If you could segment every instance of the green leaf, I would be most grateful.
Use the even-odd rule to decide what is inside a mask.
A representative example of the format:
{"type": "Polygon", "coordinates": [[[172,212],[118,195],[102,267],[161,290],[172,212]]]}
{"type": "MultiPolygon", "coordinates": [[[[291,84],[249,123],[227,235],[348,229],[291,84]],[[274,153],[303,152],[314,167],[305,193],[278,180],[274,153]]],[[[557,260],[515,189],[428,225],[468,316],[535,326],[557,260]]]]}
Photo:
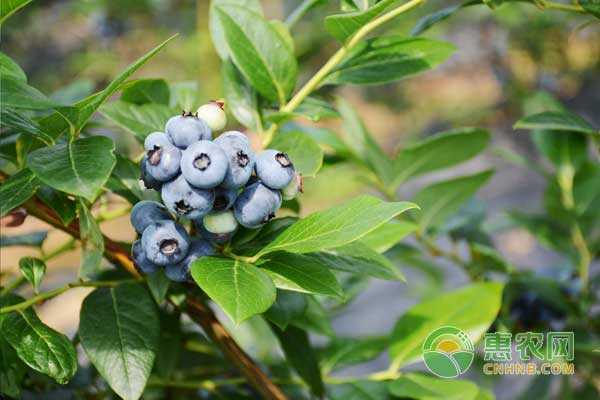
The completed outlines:
{"type": "Polygon", "coordinates": [[[28,246],[37,247],[41,246],[47,237],[48,232],[44,231],[38,231],[26,234],[13,236],[0,236],[0,247],[21,246],[28,246]]]}
{"type": "Polygon", "coordinates": [[[494,248],[478,243],[470,243],[471,257],[472,263],[474,267],[482,271],[491,271],[509,274],[513,272],[514,267],[497,252],[494,248]]]}
{"type": "Polygon", "coordinates": [[[588,148],[587,143],[587,137],[583,134],[575,132],[540,130],[533,132],[533,139],[534,143],[540,152],[559,168],[569,167],[575,170],[584,163],[588,156],[587,152],[588,148]]]}
{"type": "Polygon", "coordinates": [[[413,177],[426,173],[445,168],[461,163],[479,154],[489,143],[490,135],[487,130],[475,128],[464,128],[441,133],[400,150],[396,158],[393,162],[394,176],[394,184],[398,185],[413,177]]]}
{"type": "Polygon", "coordinates": [[[86,138],[72,140],[67,143],[62,143],[52,146],[38,149],[28,154],[27,159],[27,165],[41,181],[61,191],[78,196],[82,196],[92,202],[108,179],[116,161],[114,154],[114,144],[110,138],[101,136],[94,136],[86,138]]]}
{"type": "Polygon", "coordinates": [[[122,83],[149,60],[153,57],[169,42],[178,35],[174,35],[169,38],[137,60],[132,64],[122,73],[116,78],[103,90],[76,104],[80,110],[78,130],[82,128],[101,105],[119,89],[122,83]]]}
{"type": "Polygon", "coordinates": [[[160,304],[164,301],[170,285],[170,281],[161,268],[160,270],[149,274],[146,274],[146,278],[149,290],[157,304],[160,304]]]}
{"type": "Polygon", "coordinates": [[[22,385],[22,381],[26,372],[26,366],[19,358],[16,352],[4,338],[0,336],[0,394],[13,398],[20,398],[20,389],[22,385]]]}
{"type": "Polygon", "coordinates": [[[399,220],[391,220],[382,225],[361,238],[360,242],[364,244],[379,253],[382,253],[388,250],[399,242],[409,234],[417,230],[418,226],[411,222],[399,220]]]}
{"type": "Polygon", "coordinates": [[[140,201],[140,200],[149,199],[154,195],[152,191],[144,190],[140,184],[140,166],[127,158],[117,155],[117,162],[108,181],[105,186],[112,192],[121,196],[128,200],[132,205],[140,201]]]}
{"type": "Polygon", "coordinates": [[[3,127],[14,129],[17,133],[28,134],[40,139],[44,144],[49,145],[54,144],[54,138],[53,138],[41,130],[37,123],[23,113],[18,112],[14,110],[1,109],[0,112],[0,117],[2,121],[3,127]]]}
{"type": "Polygon", "coordinates": [[[446,43],[424,38],[408,38],[400,36],[383,36],[361,42],[346,58],[346,59],[325,78],[323,85],[332,84],[339,85],[348,84],[361,85],[382,84],[392,82],[432,68],[444,62],[454,51],[455,47],[446,43]]]}
{"type": "Polygon", "coordinates": [[[149,134],[157,131],[162,132],[168,119],[174,115],[173,110],[168,106],[161,104],[146,104],[138,105],[121,101],[107,103],[100,107],[99,112],[105,117],[127,132],[133,135],[142,142],[149,134]]]}
{"type": "Polygon", "coordinates": [[[98,272],[104,251],[104,239],[99,227],[93,216],[81,198],[80,200],[80,235],[82,246],[82,254],[79,272],[79,278],[87,277],[94,273],[98,272]]]}
{"type": "Polygon", "coordinates": [[[332,105],[325,101],[312,97],[308,97],[292,112],[276,112],[268,115],[264,118],[269,121],[281,124],[298,117],[303,117],[315,122],[319,121],[322,119],[332,119],[341,117],[339,113],[332,105]]]}
{"type": "MultiPolygon", "coordinates": [[[[44,324],[38,317],[32,307],[7,314],[0,315],[0,329],[1,335],[14,349],[19,358],[32,369],[52,378],[61,384],[67,383],[69,379],[75,375],[77,368],[77,358],[75,349],[69,338],[44,324]]],[[[17,296],[3,297],[0,301],[2,306],[13,305],[23,300],[17,296]]]]}
{"type": "Polygon", "coordinates": [[[76,217],[77,211],[77,203],[71,199],[64,193],[56,190],[47,185],[41,185],[36,194],[36,196],[52,209],[58,216],[64,225],[68,225],[76,217]]]}
{"type": "Polygon", "coordinates": [[[216,13],[216,7],[225,5],[236,6],[240,6],[252,11],[262,16],[263,14],[260,0],[213,0],[210,2],[209,17],[209,28],[212,41],[215,48],[221,60],[226,61],[229,57],[229,47],[225,35],[224,28],[220,19],[216,13]]]}
{"type": "Polygon", "coordinates": [[[298,374],[309,386],[312,393],[319,397],[323,397],[324,389],[318,362],[316,355],[310,343],[307,333],[303,330],[296,327],[289,326],[284,332],[275,326],[271,326],[279,341],[287,361],[298,374]]]}
{"type": "Polygon", "coordinates": [[[0,216],[3,216],[10,211],[24,203],[35,194],[41,183],[35,175],[28,169],[24,169],[12,176],[0,186],[0,216]]]}
{"type": "Polygon", "coordinates": [[[475,400],[479,392],[478,386],[472,382],[466,380],[452,379],[446,379],[429,376],[419,373],[408,373],[389,383],[389,390],[392,395],[421,400],[475,400]]]}
{"type": "Polygon", "coordinates": [[[277,288],[305,293],[321,294],[332,296],[342,296],[342,292],[334,274],[325,266],[321,264],[315,259],[304,255],[281,252],[270,253],[265,262],[260,264],[260,268],[268,272],[277,288]]]}
{"type": "Polygon", "coordinates": [[[199,86],[197,81],[184,81],[182,82],[177,82],[170,85],[170,102],[169,104],[170,108],[178,112],[187,111],[193,111],[197,109],[202,102],[199,86]]]}
{"type": "Polygon", "coordinates": [[[341,98],[339,98],[337,104],[338,109],[341,114],[343,122],[342,138],[347,147],[351,149],[357,161],[364,163],[373,171],[377,174],[382,181],[386,183],[391,181],[392,165],[390,160],[373,138],[364,125],[358,114],[351,105],[341,98]]]}
{"type": "Polygon", "coordinates": [[[529,115],[522,118],[514,124],[513,129],[533,129],[556,130],[577,132],[598,136],[598,131],[593,128],[589,123],[577,115],[566,111],[546,111],[540,113],[529,115]]]}
{"type": "Polygon", "coordinates": [[[306,300],[304,295],[296,292],[282,290],[278,290],[276,299],[272,306],[263,315],[271,322],[278,326],[282,330],[286,329],[290,322],[298,318],[303,315],[307,306],[306,300]]]}
{"type": "Polygon", "coordinates": [[[4,21],[14,13],[28,4],[33,0],[3,0],[0,6],[0,27],[4,22],[4,21]]]}
{"type": "Polygon", "coordinates": [[[92,363],[114,391],[125,400],[136,400],[141,396],[152,368],[158,348],[159,330],[159,317],[154,302],[146,290],[140,285],[125,284],[116,287],[96,289],[85,298],[81,308],[79,332],[81,343],[92,363]]]}
{"type": "Polygon", "coordinates": [[[255,266],[239,261],[225,258],[211,257],[203,257],[192,263],[192,277],[200,287],[213,300],[222,307],[225,312],[234,322],[238,323],[254,315],[265,311],[275,302],[276,292],[275,287],[268,274],[255,266]]]}
{"type": "Polygon", "coordinates": [[[298,220],[298,218],[292,217],[284,217],[282,218],[277,218],[257,229],[251,229],[240,227],[236,234],[232,240],[232,246],[235,251],[235,254],[242,255],[254,255],[261,248],[267,245],[275,239],[282,232],[298,220]]]}
{"type": "Polygon", "coordinates": [[[226,107],[233,115],[238,122],[250,129],[257,129],[261,123],[257,103],[257,96],[255,91],[232,62],[228,60],[223,63],[221,71],[222,85],[225,98],[226,107]]]}
{"type": "Polygon", "coordinates": [[[268,147],[287,153],[294,166],[297,173],[301,174],[305,177],[314,177],[321,167],[323,160],[323,152],[319,145],[310,136],[298,131],[286,131],[278,134],[268,147]]]}
{"type": "Polygon", "coordinates": [[[23,275],[30,283],[33,286],[35,294],[39,294],[39,288],[43,277],[46,271],[46,264],[41,260],[37,258],[28,257],[24,257],[19,260],[19,267],[23,275]]]}
{"type": "Polygon", "coordinates": [[[162,104],[168,106],[170,102],[170,90],[166,81],[162,79],[140,79],[128,83],[128,87],[123,90],[120,99],[121,101],[140,105],[148,103],[162,104]]]}
{"type": "Polygon", "coordinates": [[[305,296],[306,302],[306,307],[303,315],[291,321],[290,324],[301,328],[324,336],[333,337],[334,334],[327,312],[318,300],[312,296],[305,296]]]}
{"type": "Polygon", "coordinates": [[[183,348],[182,343],[182,336],[180,316],[179,312],[168,312],[162,309],[159,314],[160,316],[160,325],[159,348],[156,357],[155,366],[155,370],[161,378],[170,379],[177,367],[180,359],[183,348]]]}
{"type": "Polygon", "coordinates": [[[328,391],[330,400],[391,400],[392,398],[388,392],[388,383],[384,381],[364,381],[358,380],[356,381],[341,384],[331,385],[328,391]]]}
{"type": "Polygon", "coordinates": [[[581,6],[590,14],[600,19],[600,0],[579,0],[578,2],[580,6],[581,6]]]}
{"type": "Polygon", "coordinates": [[[267,98],[283,104],[295,86],[297,71],[297,66],[295,57],[285,41],[278,33],[272,25],[259,14],[247,8],[239,6],[223,5],[214,7],[216,17],[220,20],[230,52],[231,59],[256,90],[267,98]]]}
{"type": "Polygon", "coordinates": [[[355,198],[344,204],[322,211],[314,213],[292,225],[257,254],[262,255],[281,250],[296,253],[304,253],[316,251],[326,248],[333,248],[345,245],[359,239],[392,218],[410,209],[418,208],[415,204],[408,202],[393,202],[387,203],[372,196],[362,195],[355,198]]]}
{"type": "Polygon", "coordinates": [[[46,110],[61,106],[59,105],[49,99],[42,93],[33,87],[28,85],[24,80],[19,79],[15,79],[14,75],[2,75],[0,78],[0,102],[4,108],[24,109],[33,110],[46,110]]]}
{"type": "Polygon", "coordinates": [[[427,15],[419,20],[412,29],[410,33],[411,36],[417,36],[429,29],[434,25],[448,18],[461,9],[474,5],[482,4],[482,0],[470,0],[461,4],[452,6],[445,8],[439,10],[431,14],[427,15]]]}
{"type": "Polygon", "coordinates": [[[361,242],[357,242],[332,249],[306,254],[309,258],[310,262],[317,263],[329,268],[361,275],[365,275],[387,280],[398,280],[405,281],[403,274],[384,256],[376,252],[361,242]]]}
{"type": "Polygon", "coordinates": [[[356,364],[360,364],[372,360],[386,350],[388,343],[388,338],[384,336],[379,336],[375,337],[358,338],[342,337],[337,337],[330,341],[325,348],[319,351],[321,366],[323,373],[328,373],[333,370],[356,364]]]}
{"type": "Polygon", "coordinates": [[[452,292],[443,294],[418,304],[407,311],[397,322],[391,335],[391,340],[390,354],[393,368],[396,369],[420,358],[422,351],[422,343],[429,333],[438,328],[447,325],[453,326],[465,332],[474,343],[484,334],[495,319],[501,305],[503,284],[495,282],[483,282],[474,284],[452,292]]]}
{"type": "Polygon", "coordinates": [[[387,8],[393,4],[396,0],[383,0],[367,10],[341,14],[332,15],[325,18],[325,26],[329,33],[343,43],[358,30],[367,23],[384,12],[387,8]]]}
{"type": "Polygon", "coordinates": [[[2,76],[9,77],[13,79],[22,81],[26,82],[27,78],[25,73],[17,63],[5,54],[2,52],[0,52],[0,75],[2,76]]]}
{"type": "Polygon", "coordinates": [[[421,207],[421,211],[418,217],[419,229],[423,231],[429,228],[436,228],[443,224],[446,220],[460,209],[480,188],[493,174],[493,170],[488,170],[476,174],[452,179],[436,183],[426,187],[420,191],[414,196],[413,201],[421,207]]]}

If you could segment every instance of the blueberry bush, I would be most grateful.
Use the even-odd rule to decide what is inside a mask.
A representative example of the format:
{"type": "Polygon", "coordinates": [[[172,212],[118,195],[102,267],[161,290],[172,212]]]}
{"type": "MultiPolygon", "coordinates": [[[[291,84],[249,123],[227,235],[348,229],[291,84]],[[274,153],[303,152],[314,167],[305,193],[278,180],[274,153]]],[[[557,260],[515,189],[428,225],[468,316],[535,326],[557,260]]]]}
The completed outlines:
{"type": "MultiPolygon", "coordinates": [[[[474,196],[493,177],[493,169],[475,170],[461,177],[431,182],[407,199],[402,187],[415,178],[459,165],[487,150],[492,132],[472,126],[439,133],[386,154],[364,125],[360,112],[343,99],[333,97],[329,88],[344,85],[385,85],[439,66],[457,49],[452,45],[420,35],[466,8],[481,7],[491,12],[508,0],[472,0],[416,17],[424,0],[341,0],[337,13],[322,20],[336,50],[309,76],[300,76],[292,27],[310,11],[329,3],[322,0],[301,0],[285,21],[266,19],[259,0],[211,0],[208,14],[212,41],[221,62],[222,92],[209,99],[197,99],[192,87],[162,80],[130,78],[166,46],[176,46],[178,38],[172,36],[139,58],[100,91],[73,103],[53,99],[31,86],[23,69],[6,54],[0,53],[1,88],[0,197],[4,247],[23,244],[40,248],[47,234],[12,235],[9,231],[29,218],[38,219],[72,237],[53,251],[19,259],[20,275],[3,274],[0,292],[0,390],[3,398],[152,399],[226,398],[431,399],[492,399],[494,380],[486,376],[449,380],[418,372],[409,366],[421,359],[423,339],[434,329],[448,324],[464,330],[475,343],[487,332],[575,331],[576,373],[559,381],[562,398],[598,398],[600,316],[597,311],[600,282],[592,267],[600,255],[600,135],[598,129],[547,95],[530,102],[513,129],[530,133],[543,162],[533,161],[507,148],[495,150],[509,162],[540,175],[547,184],[539,215],[509,209],[506,224],[525,228],[544,247],[561,256],[567,274],[545,277],[512,264],[500,254],[492,239],[493,228],[486,224],[486,209],[474,196]],[[401,268],[418,269],[435,281],[445,262],[461,268],[472,282],[459,289],[435,294],[407,310],[385,336],[336,337],[330,324],[330,316],[343,310],[373,279],[405,281],[401,268]],[[311,213],[301,213],[303,184],[315,179],[323,165],[350,164],[354,175],[368,186],[369,193],[311,213]],[[78,332],[70,338],[43,323],[34,307],[77,287],[92,288],[81,307],[78,332]],[[82,249],[79,272],[67,285],[40,292],[49,260],[76,246],[82,249]],[[131,244],[113,240],[100,230],[99,223],[127,214],[139,238],[131,244]],[[255,339],[267,337],[267,353],[252,358],[231,332],[242,324],[251,325],[255,339]],[[389,368],[362,376],[336,376],[339,369],[371,361],[387,351],[389,368]],[[414,26],[409,37],[379,32],[399,19],[410,19],[414,26]],[[139,153],[133,156],[113,143],[114,135],[129,136],[138,142],[139,153]],[[344,127],[339,133],[296,122],[341,119],[344,127]],[[127,207],[107,211],[106,204],[114,197],[125,199],[127,207]]],[[[585,27],[598,23],[600,2],[593,0],[566,2],[521,0],[540,11],[579,15],[585,27]]],[[[0,24],[30,2],[26,0],[2,1],[0,24]]],[[[531,392],[538,398],[535,380],[531,392]]]]}

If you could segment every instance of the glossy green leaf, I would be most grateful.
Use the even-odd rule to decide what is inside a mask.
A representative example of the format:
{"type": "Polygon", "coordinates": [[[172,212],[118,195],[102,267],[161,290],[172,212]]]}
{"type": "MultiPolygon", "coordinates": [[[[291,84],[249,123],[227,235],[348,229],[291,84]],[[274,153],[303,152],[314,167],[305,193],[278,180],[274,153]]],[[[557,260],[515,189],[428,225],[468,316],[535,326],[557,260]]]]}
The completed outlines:
{"type": "Polygon", "coordinates": [[[473,157],[483,151],[489,142],[490,136],[489,132],[483,129],[473,128],[462,128],[462,129],[445,132],[436,135],[400,150],[396,158],[393,162],[394,176],[394,184],[397,185],[413,177],[426,173],[456,165],[473,157]]]}
{"type": "Polygon", "coordinates": [[[424,38],[409,38],[401,36],[383,36],[364,41],[353,49],[346,59],[325,78],[323,84],[333,84],[340,85],[344,84],[365,85],[389,83],[430,69],[442,63],[453,53],[455,47],[446,43],[424,38]]]}
{"type": "Polygon", "coordinates": [[[0,186],[0,216],[3,216],[10,211],[24,203],[35,194],[41,183],[37,177],[28,169],[24,169],[12,176],[0,186]]]}
{"type": "Polygon", "coordinates": [[[294,326],[290,326],[284,331],[272,325],[272,331],[276,334],[288,363],[309,386],[312,393],[319,397],[323,395],[324,391],[324,387],[316,354],[312,347],[307,333],[303,330],[294,326]]]}
{"type": "Polygon", "coordinates": [[[491,271],[509,274],[513,272],[514,268],[509,261],[505,259],[492,247],[477,243],[470,243],[471,257],[472,263],[474,267],[482,271],[491,271]]]}
{"type": "Polygon", "coordinates": [[[76,217],[77,211],[77,203],[64,193],[58,191],[47,185],[41,185],[37,191],[36,196],[52,209],[58,216],[64,225],[68,225],[76,217]]]}
{"type": "Polygon", "coordinates": [[[600,0],[579,0],[578,2],[580,6],[581,6],[590,14],[600,19],[600,0]]]}
{"type": "MultiPolygon", "coordinates": [[[[61,384],[67,383],[75,374],[77,370],[77,358],[75,349],[69,338],[44,324],[38,317],[32,307],[22,310],[0,315],[0,334],[14,349],[18,357],[28,366],[34,370],[50,377],[61,384]]],[[[1,305],[6,306],[23,301],[17,296],[11,296],[1,298],[1,305]]]]}
{"type": "Polygon", "coordinates": [[[227,60],[223,64],[221,71],[222,85],[225,98],[226,109],[230,111],[238,122],[250,129],[256,129],[260,124],[260,115],[258,111],[257,100],[257,96],[255,91],[231,61],[227,60]]]}
{"type": "Polygon", "coordinates": [[[514,124],[514,129],[534,129],[557,130],[578,132],[593,135],[598,135],[598,131],[584,119],[575,114],[565,111],[546,111],[540,113],[529,115],[522,118],[514,124]]]}
{"type": "Polygon", "coordinates": [[[224,61],[229,58],[229,49],[225,35],[224,28],[221,21],[216,13],[216,7],[225,5],[236,6],[240,6],[252,11],[262,16],[263,14],[260,0],[213,0],[210,2],[209,17],[209,26],[211,38],[214,46],[220,58],[224,61]]]}
{"type": "Polygon", "coordinates": [[[372,196],[361,195],[341,205],[314,213],[292,225],[257,254],[263,255],[280,250],[296,253],[304,253],[342,246],[359,239],[392,218],[408,210],[418,208],[415,204],[408,202],[385,202],[372,196]]]}
{"type": "Polygon", "coordinates": [[[391,220],[370,232],[360,239],[360,242],[364,244],[379,253],[382,253],[388,250],[399,242],[405,237],[411,233],[417,230],[418,226],[411,222],[400,220],[391,220]]]}
{"type": "Polygon", "coordinates": [[[12,59],[2,52],[0,52],[0,75],[3,76],[9,77],[13,79],[22,81],[26,82],[27,78],[25,73],[19,65],[12,59]]]}
{"type": "Polygon", "coordinates": [[[306,302],[306,307],[303,315],[291,321],[290,324],[301,328],[324,336],[333,337],[334,333],[327,312],[316,298],[309,296],[305,296],[306,302]]]}
{"type": "Polygon", "coordinates": [[[384,256],[376,252],[371,248],[360,242],[356,242],[339,247],[306,254],[314,262],[329,268],[361,275],[365,275],[387,280],[405,280],[403,274],[384,256]]]}
{"type": "Polygon", "coordinates": [[[183,81],[170,84],[170,102],[169,104],[170,108],[177,112],[188,111],[194,111],[206,100],[201,98],[201,92],[197,81],[183,81]]]}
{"type": "Polygon", "coordinates": [[[155,365],[155,370],[160,377],[166,379],[171,379],[177,368],[183,351],[182,340],[183,340],[181,328],[180,312],[169,312],[165,310],[160,310],[160,325],[159,348],[156,356],[155,365]]]}
{"type": "Polygon", "coordinates": [[[33,0],[3,0],[0,6],[0,27],[4,22],[4,21],[14,13],[31,2],[33,0]]]}
{"type": "Polygon", "coordinates": [[[165,125],[168,119],[174,115],[173,110],[168,106],[161,104],[144,104],[140,105],[119,101],[103,104],[99,111],[102,115],[118,126],[142,141],[151,133],[164,131],[165,125]]]}
{"type": "Polygon", "coordinates": [[[162,79],[140,79],[128,83],[127,87],[123,89],[120,99],[121,101],[140,105],[150,103],[169,105],[170,101],[170,90],[166,81],[162,79]]]}
{"type": "Polygon", "coordinates": [[[236,255],[255,255],[259,249],[267,245],[286,229],[298,220],[298,218],[292,217],[284,217],[282,218],[277,218],[264,225],[258,229],[251,229],[240,227],[231,242],[236,255]]]}
{"type": "Polygon", "coordinates": [[[280,289],[295,291],[306,293],[320,294],[332,296],[342,296],[342,292],[334,274],[325,266],[319,263],[317,259],[300,254],[287,253],[283,252],[276,252],[268,255],[265,262],[260,264],[260,268],[266,271],[271,277],[276,287],[280,289]]]}
{"type": "Polygon", "coordinates": [[[19,267],[22,274],[33,287],[36,294],[38,294],[41,282],[45,274],[46,270],[46,264],[41,259],[29,257],[24,257],[19,260],[19,267]]]}
{"type": "Polygon", "coordinates": [[[21,246],[28,246],[37,247],[41,246],[48,236],[48,232],[44,231],[37,231],[26,234],[11,236],[0,236],[0,247],[21,246]]]}
{"type": "Polygon", "coordinates": [[[278,326],[281,330],[285,330],[291,321],[296,319],[303,315],[307,306],[306,300],[304,295],[300,293],[283,290],[278,290],[276,299],[272,306],[263,315],[271,322],[278,326]]]}
{"type": "Polygon", "coordinates": [[[160,270],[146,275],[147,284],[151,294],[157,304],[161,304],[164,301],[170,285],[170,281],[161,268],[160,270]]]}
{"type": "Polygon", "coordinates": [[[84,202],[80,199],[80,217],[79,221],[80,227],[80,235],[82,246],[82,253],[79,272],[79,278],[88,277],[94,273],[98,272],[102,260],[104,249],[104,238],[96,221],[84,202]]]}
{"type": "Polygon", "coordinates": [[[294,166],[297,173],[301,174],[305,177],[314,177],[321,167],[323,160],[323,152],[319,145],[310,136],[298,131],[286,131],[278,134],[268,147],[287,153],[294,166]]]}
{"type": "Polygon", "coordinates": [[[276,291],[272,281],[268,274],[257,267],[243,262],[226,258],[210,257],[204,257],[195,261],[192,265],[192,277],[204,292],[214,301],[222,307],[225,312],[234,322],[238,323],[254,315],[265,311],[275,302],[276,291]]]}
{"type": "Polygon", "coordinates": [[[147,199],[156,199],[154,192],[143,189],[140,180],[140,166],[127,158],[117,155],[117,162],[112,172],[110,177],[105,186],[112,192],[121,196],[128,200],[132,205],[142,200],[147,199]]]}
{"type": "Polygon", "coordinates": [[[3,128],[10,128],[16,132],[22,134],[28,134],[40,139],[44,144],[49,145],[54,144],[54,139],[43,131],[40,128],[37,123],[30,118],[25,114],[12,109],[10,110],[4,108],[0,110],[0,117],[2,121],[3,128]]]}
{"type": "Polygon", "coordinates": [[[408,373],[389,383],[389,390],[392,395],[410,398],[420,400],[473,400],[477,398],[479,391],[478,386],[472,382],[466,380],[452,379],[446,379],[430,376],[420,373],[408,373]]]}
{"type": "Polygon", "coordinates": [[[332,15],[325,18],[325,27],[333,36],[342,42],[346,41],[351,36],[359,29],[367,23],[384,12],[389,7],[397,0],[382,0],[366,10],[364,10],[348,13],[332,15]]]}
{"type": "Polygon", "coordinates": [[[452,6],[438,10],[433,13],[427,15],[419,20],[412,29],[410,33],[411,36],[417,36],[429,29],[434,25],[442,21],[447,19],[458,11],[464,8],[474,5],[482,4],[482,0],[470,0],[461,4],[452,6]]]}
{"type": "Polygon", "coordinates": [[[92,202],[108,179],[116,161],[114,154],[114,143],[110,138],[101,136],[94,136],[86,138],[72,140],[67,143],[62,143],[52,146],[38,149],[28,154],[27,159],[27,165],[41,181],[61,191],[84,197],[92,202]]]}
{"type": "Polygon", "coordinates": [[[560,168],[568,167],[574,170],[578,169],[580,165],[584,163],[588,156],[587,136],[578,132],[553,131],[545,130],[538,130],[533,133],[533,141],[539,151],[555,165],[560,168]]]}
{"type": "Polygon", "coordinates": [[[420,191],[414,196],[413,201],[421,206],[421,211],[418,217],[418,222],[420,230],[424,230],[437,227],[443,224],[446,220],[460,209],[487,181],[493,173],[492,169],[471,175],[435,183],[426,187],[420,191]]]}
{"type": "Polygon", "coordinates": [[[342,337],[338,337],[329,342],[326,347],[319,351],[321,367],[324,373],[328,373],[333,370],[356,364],[364,363],[373,359],[385,351],[388,345],[388,338],[384,336],[379,336],[375,337],[358,338],[342,337]]]}
{"type": "Polygon", "coordinates": [[[225,35],[231,58],[240,71],[258,92],[272,101],[283,103],[296,85],[297,66],[295,57],[283,38],[279,35],[275,28],[259,14],[245,7],[228,5],[219,5],[214,8],[215,16],[219,19],[225,35]]]}
{"type": "Polygon", "coordinates": [[[15,79],[14,75],[2,75],[0,78],[0,102],[4,108],[24,109],[35,110],[45,110],[60,106],[48,98],[42,93],[33,87],[28,85],[24,80],[19,79],[15,79]]]}
{"type": "Polygon", "coordinates": [[[312,97],[308,97],[292,112],[276,112],[268,115],[264,118],[269,121],[281,124],[298,117],[303,117],[315,122],[319,121],[322,119],[330,119],[339,118],[340,116],[339,112],[330,104],[323,100],[312,97]]]}
{"type": "Polygon", "coordinates": [[[92,363],[114,391],[125,400],[136,400],[141,396],[151,371],[158,348],[159,330],[159,317],[154,302],[145,288],[139,285],[126,284],[115,287],[97,289],[85,298],[81,308],[79,332],[81,343],[92,363]]]}
{"type": "Polygon", "coordinates": [[[332,385],[328,388],[329,398],[332,400],[391,400],[392,398],[388,392],[388,383],[384,381],[378,381],[356,380],[356,381],[340,384],[332,385]]]}
{"type": "Polygon", "coordinates": [[[22,381],[26,372],[26,366],[19,358],[16,352],[4,338],[0,336],[0,395],[4,395],[13,398],[20,398],[20,389],[22,386],[22,381]]]}
{"type": "Polygon", "coordinates": [[[452,292],[442,294],[418,304],[410,309],[397,321],[390,338],[390,354],[393,368],[398,368],[419,359],[422,353],[422,344],[429,333],[438,328],[447,325],[453,326],[464,331],[474,343],[484,334],[495,319],[501,305],[503,284],[494,282],[483,282],[474,284],[452,292]]]}

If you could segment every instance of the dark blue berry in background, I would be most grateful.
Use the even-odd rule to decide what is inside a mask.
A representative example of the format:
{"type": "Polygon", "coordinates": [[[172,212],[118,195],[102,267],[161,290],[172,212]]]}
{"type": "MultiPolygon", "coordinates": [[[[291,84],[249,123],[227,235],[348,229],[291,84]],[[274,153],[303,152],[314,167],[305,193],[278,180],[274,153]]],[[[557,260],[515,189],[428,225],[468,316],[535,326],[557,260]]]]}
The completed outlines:
{"type": "Polygon", "coordinates": [[[152,262],[159,265],[170,265],[175,264],[184,259],[188,252],[190,239],[188,234],[182,225],[172,221],[163,220],[155,222],[147,227],[142,234],[142,246],[147,258],[152,262]]]}
{"type": "Polygon", "coordinates": [[[286,154],[279,151],[270,149],[262,152],[257,155],[255,163],[255,169],[257,177],[262,181],[262,183],[272,189],[284,189],[291,182],[295,175],[295,173],[293,165],[286,154]]]}
{"type": "Polygon", "coordinates": [[[134,205],[131,211],[130,218],[132,225],[138,234],[142,234],[147,227],[155,221],[173,219],[164,205],[156,201],[144,200],[134,205]]]}

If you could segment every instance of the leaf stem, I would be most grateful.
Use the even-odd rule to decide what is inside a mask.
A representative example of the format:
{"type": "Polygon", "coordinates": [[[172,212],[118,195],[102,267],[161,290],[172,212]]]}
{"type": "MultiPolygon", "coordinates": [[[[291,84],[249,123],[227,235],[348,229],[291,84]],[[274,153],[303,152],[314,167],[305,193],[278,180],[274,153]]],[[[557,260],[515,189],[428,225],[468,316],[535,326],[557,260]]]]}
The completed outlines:
{"type": "Polygon", "coordinates": [[[70,283],[64,286],[38,295],[28,300],[13,305],[0,308],[0,314],[23,310],[31,306],[57,296],[73,288],[84,287],[112,287],[126,283],[136,283],[141,281],[138,279],[133,279],[129,280],[109,281],[86,281],[70,283]]]}
{"type": "Polygon", "coordinates": [[[578,5],[556,3],[549,1],[543,0],[539,0],[539,2],[542,6],[546,8],[567,11],[582,13],[586,13],[586,10],[582,7],[578,5]]]}
{"type": "Polygon", "coordinates": [[[0,291],[0,295],[4,295],[11,292],[15,289],[19,287],[25,280],[25,277],[21,274],[19,274],[16,278],[11,281],[4,287],[0,291]]]}
{"type": "MultiPolygon", "coordinates": [[[[401,14],[410,10],[422,4],[426,0],[412,0],[376,18],[363,26],[352,35],[341,48],[336,51],[329,59],[302,87],[292,98],[288,103],[281,107],[280,112],[292,112],[300,105],[305,98],[318,88],[327,75],[339,64],[356,45],[372,31],[387,22],[401,14]]],[[[280,123],[274,123],[268,129],[263,139],[263,144],[266,146],[271,143],[280,126],[280,123]]]]}

